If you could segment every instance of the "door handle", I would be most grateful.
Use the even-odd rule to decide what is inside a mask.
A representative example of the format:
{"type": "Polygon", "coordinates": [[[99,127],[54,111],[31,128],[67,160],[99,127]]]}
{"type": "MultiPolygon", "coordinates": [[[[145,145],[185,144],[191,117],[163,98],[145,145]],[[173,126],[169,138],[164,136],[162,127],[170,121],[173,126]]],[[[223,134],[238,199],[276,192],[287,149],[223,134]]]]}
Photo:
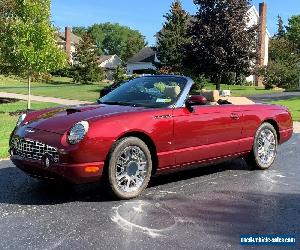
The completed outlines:
{"type": "Polygon", "coordinates": [[[231,113],[231,118],[237,120],[241,119],[240,118],[239,114],[235,113],[231,113]]]}

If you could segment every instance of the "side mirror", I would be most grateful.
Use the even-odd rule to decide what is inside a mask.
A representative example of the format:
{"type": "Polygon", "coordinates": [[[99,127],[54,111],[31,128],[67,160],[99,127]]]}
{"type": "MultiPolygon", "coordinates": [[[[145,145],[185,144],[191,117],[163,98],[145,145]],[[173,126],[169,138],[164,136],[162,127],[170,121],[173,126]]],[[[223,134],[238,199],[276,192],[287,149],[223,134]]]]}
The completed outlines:
{"type": "Polygon", "coordinates": [[[186,104],[187,108],[191,111],[194,109],[191,107],[201,105],[206,105],[208,101],[207,100],[204,96],[200,95],[194,95],[192,96],[191,96],[187,99],[186,104]]]}

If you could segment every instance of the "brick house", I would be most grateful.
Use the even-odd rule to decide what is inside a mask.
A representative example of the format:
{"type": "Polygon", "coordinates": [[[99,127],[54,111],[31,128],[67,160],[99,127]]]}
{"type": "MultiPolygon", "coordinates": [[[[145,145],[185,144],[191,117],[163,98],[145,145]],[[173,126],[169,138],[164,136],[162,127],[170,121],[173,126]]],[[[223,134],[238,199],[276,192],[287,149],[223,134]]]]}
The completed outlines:
{"type": "Polygon", "coordinates": [[[72,54],[76,51],[76,47],[80,42],[82,39],[78,36],[73,33],[71,27],[65,27],[65,31],[63,32],[59,32],[57,42],[59,47],[64,49],[68,55],[70,64],[73,64],[73,56],[72,54]]]}

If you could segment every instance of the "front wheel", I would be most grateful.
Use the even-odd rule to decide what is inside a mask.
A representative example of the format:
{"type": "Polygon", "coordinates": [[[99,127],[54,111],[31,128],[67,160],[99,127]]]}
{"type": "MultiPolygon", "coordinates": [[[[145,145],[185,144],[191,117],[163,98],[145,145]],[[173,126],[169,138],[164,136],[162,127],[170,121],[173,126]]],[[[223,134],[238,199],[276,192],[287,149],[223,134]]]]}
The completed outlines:
{"type": "Polygon", "coordinates": [[[151,176],[152,168],[152,163],[151,154],[147,146],[143,141],[138,138],[134,137],[128,137],[123,139],[122,139],[116,143],[111,152],[108,169],[108,178],[110,190],[115,197],[122,199],[129,199],[137,197],[147,186],[149,182],[151,176]]]}
{"type": "Polygon", "coordinates": [[[271,167],[275,160],[277,155],[278,142],[276,130],[274,128],[270,123],[263,123],[258,129],[255,136],[254,143],[252,151],[245,159],[248,165],[255,169],[265,170],[271,167]]]}

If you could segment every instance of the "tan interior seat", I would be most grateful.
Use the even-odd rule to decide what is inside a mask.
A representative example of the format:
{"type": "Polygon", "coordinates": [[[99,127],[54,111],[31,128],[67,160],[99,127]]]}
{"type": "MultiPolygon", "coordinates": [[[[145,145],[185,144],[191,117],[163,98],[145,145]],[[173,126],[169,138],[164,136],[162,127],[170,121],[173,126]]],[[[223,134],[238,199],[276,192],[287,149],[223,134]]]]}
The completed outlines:
{"type": "Polygon", "coordinates": [[[176,99],[179,94],[180,94],[181,90],[179,86],[166,86],[164,91],[164,95],[167,97],[172,99],[172,100],[176,99]]]}
{"type": "Polygon", "coordinates": [[[226,97],[228,98],[223,98],[221,99],[226,100],[228,101],[234,105],[252,105],[256,103],[251,100],[245,97],[226,97]]]}
{"type": "Polygon", "coordinates": [[[220,95],[218,90],[210,90],[212,91],[204,90],[205,89],[201,90],[200,95],[203,95],[207,100],[209,105],[220,105],[217,103],[220,99],[220,95]]]}
{"type": "Polygon", "coordinates": [[[202,89],[200,93],[201,95],[205,96],[208,101],[208,104],[211,105],[220,105],[217,103],[221,98],[221,100],[225,100],[229,102],[234,105],[250,105],[256,103],[245,97],[221,97],[219,93],[219,91],[215,90],[210,91],[208,90],[202,89]]]}

